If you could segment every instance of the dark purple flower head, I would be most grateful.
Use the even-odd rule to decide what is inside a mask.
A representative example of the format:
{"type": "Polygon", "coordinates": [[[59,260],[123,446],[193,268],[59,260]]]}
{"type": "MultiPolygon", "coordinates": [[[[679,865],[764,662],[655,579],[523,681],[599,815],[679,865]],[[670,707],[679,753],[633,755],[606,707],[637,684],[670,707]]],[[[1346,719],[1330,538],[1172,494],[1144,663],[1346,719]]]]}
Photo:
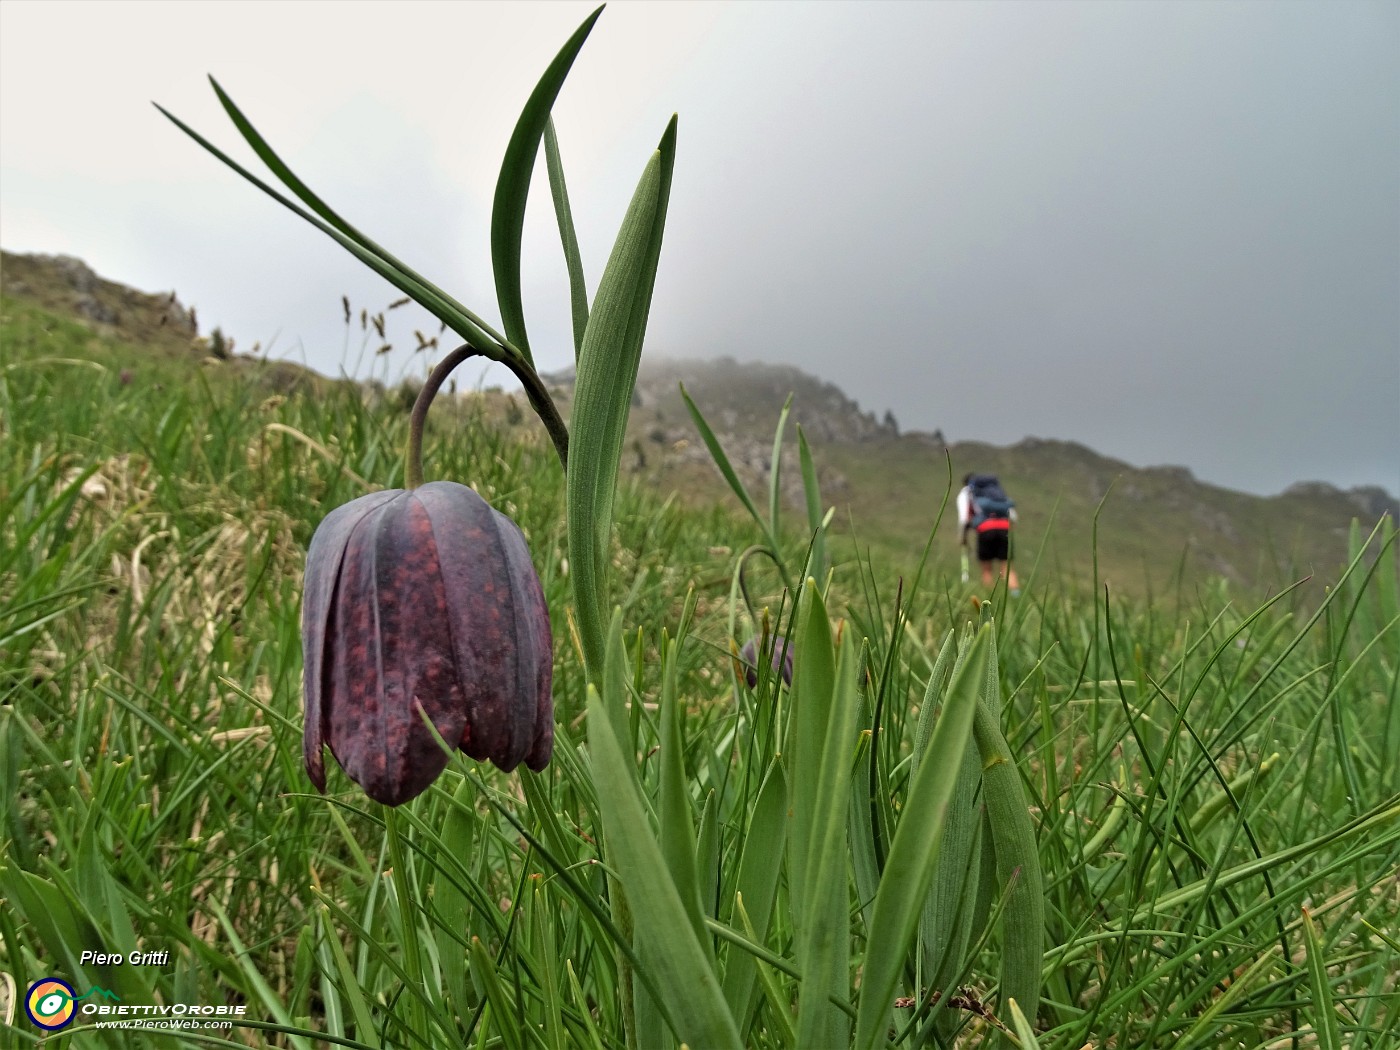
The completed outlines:
{"type": "Polygon", "coordinates": [[[323,744],[328,745],[345,772],[375,800],[395,806],[425,791],[446,766],[449,758],[422,721],[424,711],[443,739],[477,760],[488,759],[507,772],[522,762],[538,772],[552,754],[552,638],[542,589],[520,529],[465,485],[435,481],[411,490],[388,490],[364,496],[333,510],[315,531],[307,556],[302,622],[305,703],[304,760],[310,780],[324,792],[323,744]]]}
{"type": "MultiPolygon", "coordinates": [[[[791,685],[793,673],[793,648],[782,635],[771,637],[772,646],[770,659],[773,671],[781,673],[784,684],[791,685]]],[[[745,680],[750,688],[754,688],[758,681],[757,669],[760,649],[758,639],[751,639],[741,648],[739,657],[745,680]]]]}

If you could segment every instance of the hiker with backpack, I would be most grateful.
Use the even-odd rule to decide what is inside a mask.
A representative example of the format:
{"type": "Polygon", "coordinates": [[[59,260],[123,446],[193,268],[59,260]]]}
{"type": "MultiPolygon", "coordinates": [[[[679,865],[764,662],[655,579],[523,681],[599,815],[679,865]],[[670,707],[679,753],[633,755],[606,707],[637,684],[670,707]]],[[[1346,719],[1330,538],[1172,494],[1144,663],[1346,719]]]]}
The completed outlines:
{"type": "Polygon", "coordinates": [[[977,557],[981,567],[982,584],[988,588],[993,587],[997,576],[1006,575],[1010,594],[1019,595],[1019,583],[1012,562],[1010,531],[1016,517],[1015,504],[1007,495],[996,476],[987,474],[967,474],[964,479],[964,485],[957,497],[957,510],[961,541],[966,552],[968,532],[975,532],[977,537],[977,557]]]}

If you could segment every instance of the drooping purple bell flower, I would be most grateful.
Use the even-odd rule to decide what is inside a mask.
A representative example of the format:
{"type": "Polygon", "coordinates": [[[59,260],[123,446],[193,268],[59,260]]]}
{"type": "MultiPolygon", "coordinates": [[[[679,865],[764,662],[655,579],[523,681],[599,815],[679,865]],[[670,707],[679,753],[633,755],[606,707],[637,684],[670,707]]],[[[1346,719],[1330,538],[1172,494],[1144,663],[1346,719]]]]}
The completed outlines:
{"type": "MultiPolygon", "coordinates": [[[[793,671],[793,647],[782,635],[776,635],[771,638],[772,645],[770,657],[772,670],[776,673],[780,673],[784,684],[791,686],[793,671]]],[[[758,639],[751,639],[741,648],[739,657],[746,683],[751,688],[756,687],[758,680],[757,670],[760,652],[758,639]]],[[[765,647],[768,640],[765,636],[765,647]]]]}
{"type": "Polygon", "coordinates": [[[317,528],[308,551],[302,613],[305,706],[304,759],[308,775],[319,791],[326,789],[322,745],[327,745],[348,776],[379,802],[396,806],[425,791],[448,764],[448,756],[422,720],[424,711],[442,738],[476,760],[489,760],[507,772],[522,762],[537,772],[550,761],[553,739],[552,636],[542,589],[520,529],[468,487],[450,482],[433,482],[413,489],[374,492],[335,509],[317,528]]]}

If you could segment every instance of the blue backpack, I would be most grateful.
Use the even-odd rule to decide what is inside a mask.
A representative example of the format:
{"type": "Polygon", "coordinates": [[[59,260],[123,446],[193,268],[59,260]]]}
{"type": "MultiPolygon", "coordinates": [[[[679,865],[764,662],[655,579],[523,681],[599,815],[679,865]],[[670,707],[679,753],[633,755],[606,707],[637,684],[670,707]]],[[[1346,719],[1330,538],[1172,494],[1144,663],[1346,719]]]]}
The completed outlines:
{"type": "Polygon", "coordinates": [[[1009,519],[1011,511],[1015,504],[1007,495],[995,475],[973,475],[968,484],[970,491],[973,514],[971,524],[976,527],[991,519],[1009,519]]]}

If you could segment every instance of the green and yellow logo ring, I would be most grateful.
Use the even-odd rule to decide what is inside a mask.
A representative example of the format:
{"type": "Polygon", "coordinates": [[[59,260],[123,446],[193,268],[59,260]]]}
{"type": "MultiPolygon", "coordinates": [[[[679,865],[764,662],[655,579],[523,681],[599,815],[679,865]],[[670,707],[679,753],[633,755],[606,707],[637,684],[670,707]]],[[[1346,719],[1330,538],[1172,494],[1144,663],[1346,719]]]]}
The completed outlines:
{"type": "Polygon", "coordinates": [[[75,1004],[76,995],[72,987],[63,980],[50,977],[32,983],[26,995],[25,1004],[29,1018],[34,1025],[48,1031],[58,1031],[71,1023],[76,1013],[75,1004]]]}

